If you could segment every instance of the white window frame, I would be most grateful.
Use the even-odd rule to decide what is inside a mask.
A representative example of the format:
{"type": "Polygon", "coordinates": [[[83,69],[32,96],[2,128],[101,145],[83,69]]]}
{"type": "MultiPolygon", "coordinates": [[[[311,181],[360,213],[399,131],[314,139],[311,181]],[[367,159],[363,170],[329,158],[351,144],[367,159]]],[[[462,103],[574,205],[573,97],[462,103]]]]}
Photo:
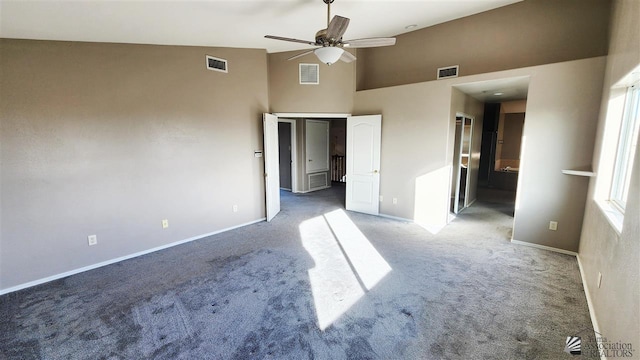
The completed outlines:
{"type": "Polygon", "coordinates": [[[638,145],[638,135],[640,124],[640,83],[636,83],[628,88],[626,95],[623,114],[618,141],[609,197],[609,202],[619,211],[624,215],[629,189],[635,152],[638,145]]]}

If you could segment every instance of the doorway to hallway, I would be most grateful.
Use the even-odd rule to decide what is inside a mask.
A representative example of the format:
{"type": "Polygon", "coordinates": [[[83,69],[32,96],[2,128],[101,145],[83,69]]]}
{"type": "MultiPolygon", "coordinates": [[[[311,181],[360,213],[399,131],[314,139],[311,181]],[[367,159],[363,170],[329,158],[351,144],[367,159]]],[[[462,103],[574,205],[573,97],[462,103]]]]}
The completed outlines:
{"type": "Polygon", "coordinates": [[[333,167],[330,154],[330,121],[346,120],[346,126],[342,136],[348,138],[342,142],[334,147],[344,149],[344,155],[337,155],[344,160],[340,170],[347,171],[345,175],[339,176],[340,180],[346,180],[345,201],[345,209],[377,215],[379,206],[381,115],[357,116],[334,114],[264,114],[264,140],[266,216],[268,222],[280,211],[281,190],[289,190],[294,193],[306,193],[331,187],[331,172],[338,169],[333,167]]]}

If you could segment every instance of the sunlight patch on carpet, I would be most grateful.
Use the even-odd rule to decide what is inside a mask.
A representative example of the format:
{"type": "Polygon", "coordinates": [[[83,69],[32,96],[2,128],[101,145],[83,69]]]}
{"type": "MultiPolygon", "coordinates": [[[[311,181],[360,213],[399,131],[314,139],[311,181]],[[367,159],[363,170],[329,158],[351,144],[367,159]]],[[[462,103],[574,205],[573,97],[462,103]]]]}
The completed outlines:
{"type": "Polygon", "coordinates": [[[365,236],[349,218],[343,210],[336,210],[300,223],[299,229],[303,246],[313,259],[315,263],[315,267],[309,270],[309,275],[319,327],[323,331],[338,319],[356,303],[367,291],[371,289],[392,270],[388,263],[381,256],[365,236]]]}

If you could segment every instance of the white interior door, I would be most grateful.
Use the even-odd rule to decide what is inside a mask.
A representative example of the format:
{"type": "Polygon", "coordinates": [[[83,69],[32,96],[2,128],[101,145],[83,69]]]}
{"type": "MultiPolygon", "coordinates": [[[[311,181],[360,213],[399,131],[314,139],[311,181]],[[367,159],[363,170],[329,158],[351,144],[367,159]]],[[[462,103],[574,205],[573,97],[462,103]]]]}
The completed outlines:
{"type": "Polygon", "coordinates": [[[381,115],[369,115],[367,116],[353,116],[347,117],[346,186],[346,209],[354,211],[377,215],[379,210],[380,166],[381,130],[381,115]]]}
{"type": "Polygon", "coordinates": [[[266,207],[266,215],[267,221],[271,221],[277,214],[280,210],[280,194],[279,171],[278,124],[278,117],[274,115],[263,113],[264,137],[264,151],[265,173],[266,207]]]}
{"type": "Polygon", "coordinates": [[[329,121],[306,119],[306,135],[305,139],[307,160],[306,173],[313,173],[326,171],[330,171],[329,150],[329,134],[330,128],[329,121]]]}

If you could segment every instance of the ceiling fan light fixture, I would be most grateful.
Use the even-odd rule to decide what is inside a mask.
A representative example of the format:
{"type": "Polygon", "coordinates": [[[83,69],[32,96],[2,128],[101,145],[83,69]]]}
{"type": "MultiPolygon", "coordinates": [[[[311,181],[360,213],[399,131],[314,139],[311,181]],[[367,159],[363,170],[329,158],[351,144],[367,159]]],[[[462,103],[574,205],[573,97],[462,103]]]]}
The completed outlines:
{"type": "Polygon", "coordinates": [[[320,61],[328,65],[330,65],[338,61],[341,57],[344,51],[342,48],[338,47],[326,46],[328,47],[322,47],[314,50],[315,55],[317,56],[320,61]]]}

